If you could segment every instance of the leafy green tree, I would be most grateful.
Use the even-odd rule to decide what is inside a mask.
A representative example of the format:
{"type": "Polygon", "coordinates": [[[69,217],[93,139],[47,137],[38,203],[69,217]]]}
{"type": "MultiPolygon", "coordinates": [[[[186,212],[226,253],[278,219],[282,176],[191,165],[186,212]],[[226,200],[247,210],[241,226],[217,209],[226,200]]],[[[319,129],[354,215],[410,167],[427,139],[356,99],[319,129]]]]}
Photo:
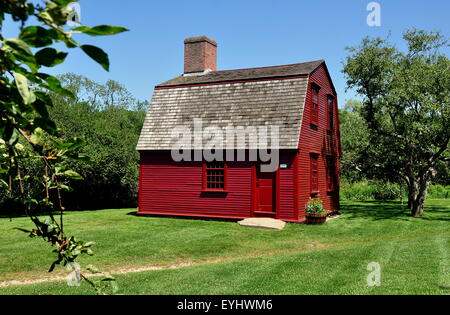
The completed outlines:
{"type": "MultiPolygon", "coordinates": [[[[66,265],[73,262],[81,254],[92,254],[92,242],[84,242],[65,234],[62,213],[64,209],[61,192],[70,188],[61,181],[65,178],[81,179],[80,175],[68,167],[69,160],[86,160],[78,153],[84,142],[78,138],[58,139],[58,128],[49,115],[49,110],[53,105],[50,92],[66,97],[73,97],[72,93],[61,86],[61,82],[55,77],[42,72],[44,67],[53,67],[63,63],[69,53],[49,47],[57,43],[64,43],[67,49],[80,49],[108,71],[109,61],[107,54],[96,46],[79,44],[74,38],[74,34],[81,33],[93,36],[117,34],[127,30],[121,27],[102,25],[93,27],[79,26],[68,30],[65,26],[72,11],[68,5],[77,1],[71,0],[37,1],[17,0],[0,0],[0,149],[5,153],[0,156],[0,184],[10,197],[15,191],[19,191],[17,200],[22,203],[26,213],[35,225],[34,229],[28,232],[30,236],[42,238],[52,246],[57,258],[51,266],[50,271],[58,264],[66,265]],[[14,21],[19,23],[20,34],[18,38],[3,38],[3,22],[8,15],[14,21]],[[23,164],[27,160],[34,160],[42,166],[39,173],[25,175],[23,164]],[[50,212],[50,220],[42,221],[32,210],[34,205],[46,206],[50,212]],[[27,190],[27,183],[40,183],[39,191],[27,190]],[[60,213],[59,221],[54,216],[55,209],[60,213]],[[39,25],[28,25],[29,21],[39,25]]],[[[91,280],[86,279],[89,283],[94,284],[91,280]]]]}
{"type": "Polygon", "coordinates": [[[341,139],[342,156],[341,161],[341,173],[342,179],[350,183],[358,182],[365,179],[368,170],[365,167],[364,153],[369,145],[369,134],[364,120],[359,113],[359,111],[362,105],[361,102],[354,100],[349,100],[342,109],[339,110],[339,115],[341,139]]]}
{"type": "Polygon", "coordinates": [[[355,88],[357,93],[363,97],[360,113],[367,125],[370,144],[366,154],[366,159],[381,176],[402,178],[408,187],[408,205],[413,216],[422,216],[424,203],[429,185],[436,175],[437,165],[449,162],[450,118],[450,60],[440,51],[449,44],[440,33],[414,30],[408,30],[403,37],[409,48],[404,53],[387,40],[378,38],[374,39],[365,38],[359,46],[347,48],[350,54],[346,59],[343,71],[346,75],[348,88],[355,88]]]}
{"type": "Polygon", "coordinates": [[[66,195],[64,199],[69,208],[100,209],[116,207],[135,207],[137,198],[139,172],[138,167],[139,156],[135,149],[145,117],[144,109],[149,103],[136,100],[127,89],[117,82],[109,80],[104,84],[99,84],[79,75],[71,74],[66,74],[59,77],[64,86],[75,94],[74,100],[55,95],[53,108],[49,110],[50,116],[60,127],[60,135],[67,137],[81,137],[87,142],[81,149],[81,153],[90,157],[89,163],[82,161],[72,161],[70,167],[84,177],[84,182],[70,181],[70,186],[74,188],[74,192],[66,195]]]}

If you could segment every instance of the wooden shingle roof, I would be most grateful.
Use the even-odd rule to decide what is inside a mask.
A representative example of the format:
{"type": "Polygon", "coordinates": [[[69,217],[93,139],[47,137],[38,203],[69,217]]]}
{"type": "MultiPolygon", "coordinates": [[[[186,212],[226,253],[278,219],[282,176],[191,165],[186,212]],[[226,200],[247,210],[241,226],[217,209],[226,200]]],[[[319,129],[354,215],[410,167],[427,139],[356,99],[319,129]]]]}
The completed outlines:
{"type": "Polygon", "coordinates": [[[184,76],[182,75],[160,84],[156,87],[165,87],[196,84],[207,83],[227,82],[239,80],[245,80],[269,78],[303,75],[308,75],[324,62],[324,60],[317,60],[319,61],[314,61],[294,64],[277,66],[254,68],[220,71],[210,72],[204,75],[192,76],[184,76]]]}
{"type": "MultiPolygon", "coordinates": [[[[291,65],[260,68],[212,72],[207,74],[195,76],[180,76],[159,85],[155,88],[149,111],[146,117],[137,146],[137,150],[171,150],[177,139],[172,138],[172,132],[176,126],[185,126],[193,130],[193,120],[200,117],[203,121],[203,127],[214,126],[224,128],[228,126],[254,127],[268,125],[275,125],[279,127],[280,134],[279,149],[297,149],[309,75],[325,61],[321,60],[291,65]]],[[[233,147],[235,149],[244,149],[249,148],[248,141],[243,148],[233,147]]]]}

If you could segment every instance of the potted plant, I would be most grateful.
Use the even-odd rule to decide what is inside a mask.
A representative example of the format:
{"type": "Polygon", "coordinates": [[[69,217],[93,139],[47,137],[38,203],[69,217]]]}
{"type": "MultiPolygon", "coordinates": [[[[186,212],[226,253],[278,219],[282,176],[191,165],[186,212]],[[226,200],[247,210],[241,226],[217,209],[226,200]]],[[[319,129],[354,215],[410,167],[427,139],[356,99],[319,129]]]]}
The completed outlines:
{"type": "Polygon", "coordinates": [[[322,201],[318,196],[313,198],[310,197],[308,202],[306,205],[306,223],[309,224],[322,224],[326,222],[327,215],[327,211],[326,211],[323,206],[322,201]]]}

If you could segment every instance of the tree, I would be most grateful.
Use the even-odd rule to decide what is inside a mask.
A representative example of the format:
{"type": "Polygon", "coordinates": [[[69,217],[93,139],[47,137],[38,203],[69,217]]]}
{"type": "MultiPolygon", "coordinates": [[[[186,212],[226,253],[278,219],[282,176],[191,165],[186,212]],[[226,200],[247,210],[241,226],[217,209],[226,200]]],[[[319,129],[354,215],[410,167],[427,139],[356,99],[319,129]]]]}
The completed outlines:
{"type": "Polygon", "coordinates": [[[66,206],[72,209],[98,209],[122,207],[136,207],[139,174],[138,169],[139,155],[135,149],[145,117],[145,112],[142,108],[149,103],[137,101],[126,88],[117,82],[109,80],[104,84],[100,84],[80,75],[70,74],[65,74],[59,77],[63,86],[74,93],[75,99],[69,99],[55,95],[53,100],[54,106],[49,110],[50,116],[61,127],[59,134],[65,137],[80,137],[87,142],[79,151],[90,157],[89,163],[81,161],[72,161],[69,167],[77,172],[85,178],[83,182],[69,180],[70,186],[74,188],[74,192],[65,195],[66,206]],[[116,100],[111,104],[112,98],[116,100]]]}
{"type": "Polygon", "coordinates": [[[367,128],[364,120],[359,113],[361,106],[361,102],[354,100],[349,100],[339,112],[342,156],[341,161],[341,173],[342,179],[344,179],[350,183],[358,182],[366,178],[367,170],[365,167],[365,160],[363,154],[368,146],[370,146],[367,128]]]}
{"type": "MultiPolygon", "coordinates": [[[[74,34],[81,33],[92,36],[111,35],[126,31],[126,28],[104,25],[92,27],[80,26],[67,30],[65,27],[73,11],[68,5],[77,0],[30,1],[24,0],[0,0],[0,148],[3,152],[0,156],[0,186],[11,196],[15,191],[19,191],[17,200],[22,204],[24,210],[36,227],[27,233],[32,237],[40,237],[50,244],[57,257],[51,266],[49,272],[58,264],[66,265],[74,262],[80,254],[92,254],[91,248],[92,242],[79,241],[74,237],[65,235],[62,212],[64,208],[60,192],[71,189],[62,182],[63,178],[82,179],[79,174],[68,168],[68,161],[86,159],[78,153],[84,142],[78,138],[58,139],[58,128],[49,115],[49,109],[54,105],[49,94],[54,93],[66,97],[73,97],[72,93],[61,86],[61,82],[55,77],[42,72],[42,67],[53,67],[63,63],[69,53],[49,47],[57,43],[64,43],[67,49],[80,49],[108,71],[109,61],[107,54],[98,47],[90,45],[80,45],[74,38],[74,34]],[[9,16],[14,21],[19,23],[20,33],[19,37],[5,39],[2,32],[4,19],[9,16]],[[48,221],[43,221],[32,211],[34,205],[46,206],[50,212],[48,221]],[[25,175],[26,169],[23,165],[24,160],[34,160],[41,166],[39,172],[25,175]],[[27,183],[39,183],[40,190],[36,191],[29,191],[27,183]],[[60,216],[58,221],[54,215],[55,208],[60,216]],[[30,20],[35,22],[39,25],[26,25],[30,20]]],[[[95,285],[92,281],[85,278],[90,284],[95,285]]]]}
{"type": "Polygon", "coordinates": [[[450,138],[450,60],[440,51],[448,45],[447,40],[438,32],[429,32],[417,30],[407,30],[403,37],[408,46],[407,52],[402,52],[386,39],[374,38],[376,39],[365,38],[359,46],[347,48],[350,54],[345,60],[343,71],[347,78],[347,88],[355,88],[357,93],[363,97],[360,113],[366,122],[369,133],[370,145],[366,154],[367,161],[372,163],[372,167],[382,176],[396,177],[404,181],[408,187],[408,205],[413,216],[419,216],[423,214],[424,203],[430,183],[436,175],[437,166],[450,160],[448,145],[450,138]]]}

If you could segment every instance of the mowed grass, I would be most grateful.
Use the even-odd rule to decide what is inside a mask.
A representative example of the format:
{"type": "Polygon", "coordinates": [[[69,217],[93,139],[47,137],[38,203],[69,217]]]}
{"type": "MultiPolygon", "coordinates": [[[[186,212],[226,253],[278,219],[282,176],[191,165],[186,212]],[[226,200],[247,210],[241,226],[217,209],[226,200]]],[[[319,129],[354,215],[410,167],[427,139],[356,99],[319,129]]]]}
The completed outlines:
{"type": "MultiPolygon", "coordinates": [[[[450,294],[450,200],[428,200],[424,218],[411,218],[404,207],[396,202],[346,202],[342,204],[342,216],[329,222],[323,226],[310,226],[299,224],[288,224],[283,231],[271,231],[243,228],[234,222],[158,217],[137,217],[132,214],[134,210],[112,210],[73,212],[65,213],[66,232],[76,234],[80,239],[96,241],[95,256],[80,257],[79,262],[82,266],[93,264],[103,271],[113,271],[152,266],[171,266],[183,263],[193,263],[197,265],[174,269],[141,272],[118,275],[117,280],[120,294],[450,294]],[[381,287],[368,287],[366,279],[369,273],[367,266],[371,261],[381,264],[381,287]]],[[[46,271],[54,258],[47,245],[39,239],[28,239],[24,233],[13,229],[32,227],[27,218],[0,218],[0,281],[17,280],[29,280],[67,274],[62,267],[49,275],[46,271]]],[[[0,294],[92,294],[90,287],[84,284],[80,287],[68,287],[64,281],[52,281],[38,284],[0,287],[0,294]]]]}

